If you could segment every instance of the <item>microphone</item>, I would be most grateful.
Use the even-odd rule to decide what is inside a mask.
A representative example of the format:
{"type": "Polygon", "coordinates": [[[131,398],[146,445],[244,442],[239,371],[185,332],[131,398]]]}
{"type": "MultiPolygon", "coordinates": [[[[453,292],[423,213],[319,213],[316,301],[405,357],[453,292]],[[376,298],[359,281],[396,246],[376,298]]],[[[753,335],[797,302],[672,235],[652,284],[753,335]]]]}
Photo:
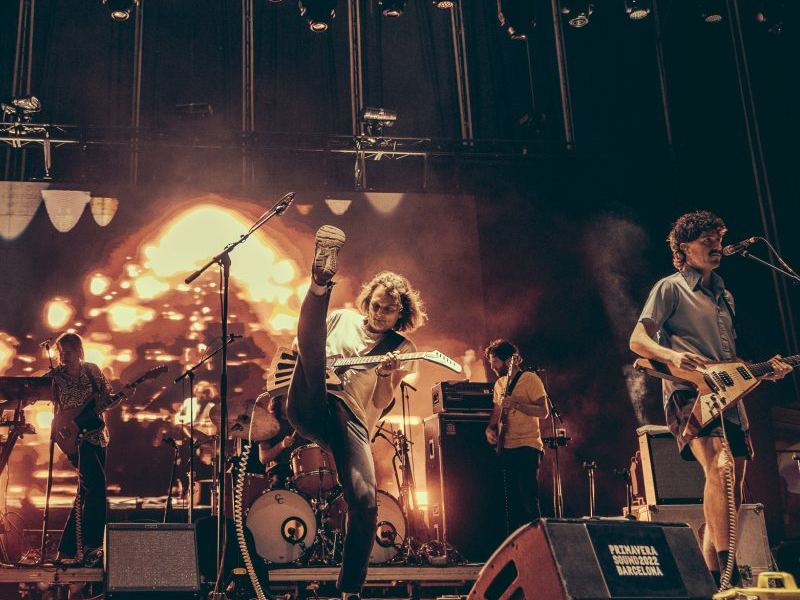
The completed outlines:
{"type": "Polygon", "coordinates": [[[408,383],[404,380],[403,379],[400,383],[401,388],[405,387],[409,388],[415,392],[419,391],[412,385],[408,383]]]}
{"type": "Polygon", "coordinates": [[[284,213],[292,203],[296,194],[293,192],[289,192],[280,200],[278,204],[275,208],[275,214],[278,216],[282,216],[284,213]]]}
{"type": "Polygon", "coordinates": [[[726,246],[722,249],[722,255],[726,256],[730,256],[736,254],[740,252],[760,239],[759,237],[751,237],[737,243],[726,246]]]}

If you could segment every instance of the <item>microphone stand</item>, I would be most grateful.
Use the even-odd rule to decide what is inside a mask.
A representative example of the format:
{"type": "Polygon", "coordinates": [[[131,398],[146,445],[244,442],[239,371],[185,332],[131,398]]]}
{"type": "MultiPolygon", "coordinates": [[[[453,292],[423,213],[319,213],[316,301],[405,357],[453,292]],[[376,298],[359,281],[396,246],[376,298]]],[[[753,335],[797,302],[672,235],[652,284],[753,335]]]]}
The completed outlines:
{"type": "Polygon", "coordinates": [[[167,523],[172,506],[172,491],[175,481],[177,468],[179,457],[179,448],[175,440],[171,437],[166,437],[162,439],[162,444],[166,444],[173,447],[174,453],[172,463],[171,474],[169,484],[167,490],[167,494],[165,504],[165,508],[162,522],[166,524],[167,523]]]}
{"type": "MultiPolygon", "coordinates": [[[[187,277],[184,282],[188,285],[213,265],[218,264],[222,267],[223,285],[221,325],[222,340],[227,340],[228,334],[229,281],[231,262],[230,253],[239,245],[247,240],[250,235],[275,216],[282,216],[293,201],[295,193],[290,191],[274,206],[260,217],[247,233],[240,236],[239,240],[226,245],[222,252],[213,257],[203,266],[187,277]]],[[[226,465],[225,449],[227,436],[227,349],[228,343],[223,343],[222,350],[220,384],[220,439],[217,477],[219,482],[224,482],[224,472],[226,465]]],[[[220,509],[217,521],[217,572],[219,572],[223,559],[226,528],[223,508],[225,504],[225,485],[220,485],[218,500],[220,509]]],[[[218,589],[220,584],[218,576],[215,587],[215,593],[218,589]]]]}
{"type": "Polygon", "coordinates": [[[566,447],[571,438],[566,436],[566,429],[556,427],[556,418],[562,427],[564,423],[562,415],[554,403],[550,395],[546,393],[546,398],[551,415],[552,436],[544,438],[542,442],[546,443],[548,448],[554,451],[553,474],[553,495],[554,517],[558,519],[563,518],[564,510],[564,504],[562,482],[559,457],[559,447],[566,447]]]}
{"type": "Polygon", "coordinates": [[[743,249],[738,253],[743,257],[747,258],[768,267],[777,272],[782,274],[793,281],[795,285],[800,285],[800,277],[778,257],[778,259],[785,268],[790,270],[785,270],[758,257],[743,249]]]}
{"type": "MultiPolygon", "coordinates": [[[[40,550],[40,555],[37,564],[42,565],[45,559],[46,547],[48,535],[51,490],[52,492],[53,476],[54,450],[55,447],[54,432],[51,427],[49,446],[49,452],[48,473],[46,485],[45,498],[43,513],[42,536],[40,550]]],[[[55,368],[50,350],[50,340],[46,340],[43,345],[47,352],[51,376],[55,368]]],[[[53,409],[55,414],[56,404],[56,397],[54,392],[53,397],[53,409]]]]}
{"type": "Polygon", "coordinates": [[[224,340],[222,345],[211,353],[206,356],[198,363],[189,367],[180,375],[174,381],[176,384],[185,378],[189,380],[189,418],[190,422],[189,429],[190,430],[188,447],[190,451],[188,481],[189,499],[187,517],[187,522],[192,524],[193,520],[194,496],[194,457],[196,446],[195,442],[194,419],[193,409],[194,407],[194,386],[195,370],[215,356],[236,339],[242,337],[234,334],[230,334],[224,340]]]}

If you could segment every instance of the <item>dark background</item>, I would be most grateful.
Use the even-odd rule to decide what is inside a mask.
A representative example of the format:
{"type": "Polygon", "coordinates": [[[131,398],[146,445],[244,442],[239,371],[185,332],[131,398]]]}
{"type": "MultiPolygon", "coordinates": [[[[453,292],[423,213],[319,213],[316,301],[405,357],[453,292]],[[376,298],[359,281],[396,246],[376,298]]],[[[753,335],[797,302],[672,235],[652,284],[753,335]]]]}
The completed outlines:
{"type": "MultiPolygon", "coordinates": [[[[672,271],[665,237],[673,220],[685,211],[704,207],[723,216],[730,230],[727,242],[765,234],[796,267],[800,244],[796,232],[799,186],[796,176],[798,9],[795,3],[770,2],[767,23],[773,25],[782,9],[782,34],[755,21],[756,1],[729,2],[720,24],[703,23],[695,2],[659,1],[672,145],[668,143],[656,61],[654,19],[628,21],[619,2],[598,1],[589,27],[564,30],[574,115],[575,144],[564,145],[550,2],[535,2],[539,17],[528,46],[511,40],[498,24],[495,0],[475,0],[463,4],[476,151],[467,149],[367,162],[367,186],[380,192],[465,193],[475,197],[478,229],[473,259],[482,271],[483,292],[459,286],[462,258],[435,274],[458,316],[463,297],[484,302],[487,339],[506,335],[519,343],[528,363],[546,367],[548,388],[561,409],[574,440],[563,463],[568,517],[588,513],[588,484],[580,462],[598,461],[598,514],[619,514],[625,487],[610,471],[627,465],[636,447],[635,427],[645,422],[661,423],[659,385],[649,381],[643,396],[630,392],[628,336],[652,282],[672,271]],[[777,225],[770,226],[763,179],[758,193],[748,141],[757,126],[777,225]],[[752,89],[741,88],[731,35],[731,7],[739,10],[752,89]],[[744,107],[751,93],[758,121],[746,127],[744,107]],[[527,112],[534,125],[519,124],[527,112]]],[[[120,196],[122,202],[136,202],[145,186],[167,199],[174,188],[255,195],[266,190],[322,190],[334,198],[353,191],[353,155],[327,152],[326,136],[351,134],[345,3],[327,34],[311,34],[299,17],[295,3],[254,3],[255,132],[252,137],[253,173],[241,182],[241,8],[235,2],[145,2],[141,128],[147,142],[141,155],[137,189],[130,186],[128,146],[132,90],[133,22],[114,23],[96,2],[40,0],[37,4],[31,91],[42,99],[41,121],[81,126],[96,143],[56,148],[53,173],[57,182],[120,196]],[[214,117],[191,121],[178,119],[174,106],[186,102],[209,102],[214,117]]],[[[365,103],[398,110],[391,136],[447,140],[460,136],[449,14],[422,0],[410,0],[401,19],[384,19],[372,1],[363,0],[365,103]]],[[[767,269],[738,257],[725,259],[720,271],[737,300],[741,356],[758,360],[798,350],[791,323],[781,324],[775,282],[767,269]]],[[[799,400],[797,376],[755,393],[749,403],[758,455],[747,477],[753,500],[767,504],[766,517],[773,542],[782,539],[786,497],[781,497],[775,450],[797,442],[797,429],[785,420],[786,410],[775,423],[770,408],[795,409],[799,400]]],[[[10,1],[0,5],[0,98],[11,97],[18,6],[10,1]]],[[[39,151],[6,151],[6,179],[28,179],[41,175],[39,151]]],[[[405,260],[425,261],[430,248],[409,235],[405,260]]],[[[798,288],[789,286],[782,298],[785,316],[797,314],[798,288]]],[[[472,320],[453,318],[454,338],[472,339],[472,320]]],[[[426,212],[424,202],[416,204],[420,223],[449,217],[426,212]]],[[[359,233],[381,246],[381,232],[367,228],[359,233]]],[[[548,465],[541,481],[548,489],[548,465]]]]}

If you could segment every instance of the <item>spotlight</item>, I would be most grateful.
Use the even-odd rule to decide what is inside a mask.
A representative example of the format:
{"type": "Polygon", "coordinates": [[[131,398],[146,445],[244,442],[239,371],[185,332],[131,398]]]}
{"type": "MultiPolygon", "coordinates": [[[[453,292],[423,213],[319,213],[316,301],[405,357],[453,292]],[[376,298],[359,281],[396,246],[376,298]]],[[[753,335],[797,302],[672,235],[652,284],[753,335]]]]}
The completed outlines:
{"type": "Polygon", "coordinates": [[[593,12],[594,5],[586,1],[564,0],[562,3],[561,12],[567,19],[569,25],[573,27],[579,28],[587,26],[590,22],[590,18],[593,12]]]}
{"type": "Polygon", "coordinates": [[[28,113],[35,113],[41,111],[41,103],[38,98],[32,95],[27,95],[29,96],[16,97],[12,99],[11,103],[16,107],[28,113]]]}
{"type": "Polygon", "coordinates": [[[650,13],[652,8],[650,0],[624,0],[625,11],[631,20],[641,20],[646,18],[650,13]]]}
{"type": "Polygon", "coordinates": [[[529,0],[497,0],[498,10],[498,18],[501,26],[506,28],[511,38],[515,40],[525,40],[532,32],[536,24],[536,17],[534,3],[529,0]]]}
{"type": "Polygon", "coordinates": [[[300,14],[307,22],[312,32],[323,32],[327,30],[335,15],[337,0],[299,0],[299,4],[300,14]]]}
{"type": "Polygon", "coordinates": [[[706,23],[720,23],[723,19],[723,2],[720,0],[699,0],[698,6],[701,17],[706,23]]]}
{"type": "Polygon", "coordinates": [[[784,19],[785,3],[777,1],[769,2],[765,0],[756,4],[756,12],[755,17],[758,24],[766,29],[767,32],[773,35],[779,35],[783,32],[784,24],[784,19]]]}
{"type": "Polygon", "coordinates": [[[437,9],[446,10],[453,9],[455,4],[455,0],[433,0],[433,4],[437,9]]]}
{"type": "Polygon", "coordinates": [[[389,17],[398,17],[402,15],[406,6],[406,0],[378,0],[378,4],[382,9],[382,15],[389,17]]]}
{"type": "Polygon", "coordinates": [[[111,18],[116,21],[125,21],[129,19],[131,12],[135,6],[138,6],[140,0],[101,0],[103,5],[106,6],[109,11],[111,18]]]}
{"type": "Polygon", "coordinates": [[[384,128],[393,126],[397,119],[397,112],[395,111],[383,108],[365,107],[361,112],[361,122],[365,127],[368,135],[373,136],[382,136],[384,128]]]}
{"type": "Polygon", "coordinates": [[[20,123],[25,122],[30,122],[34,114],[41,111],[41,103],[38,98],[32,95],[20,96],[12,98],[9,102],[0,103],[0,111],[3,115],[12,117],[14,122],[20,123]]]}

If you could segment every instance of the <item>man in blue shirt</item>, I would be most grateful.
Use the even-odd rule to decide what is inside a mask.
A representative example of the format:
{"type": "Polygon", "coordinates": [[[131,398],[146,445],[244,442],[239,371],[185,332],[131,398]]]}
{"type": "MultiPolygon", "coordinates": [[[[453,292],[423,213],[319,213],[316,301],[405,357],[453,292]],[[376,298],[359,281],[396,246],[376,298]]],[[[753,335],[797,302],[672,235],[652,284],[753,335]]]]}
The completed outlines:
{"type": "MultiPolygon", "coordinates": [[[[713,271],[720,265],[722,254],[722,239],[727,229],[722,219],[707,211],[695,211],[681,216],[674,224],[668,238],[676,273],[658,281],[652,289],[630,339],[630,349],[643,357],[653,359],[683,370],[694,370],[709,363],[736,359],[733,296],[725,289],[724,280],[713,271]]],[[[717,419],[691,438],[682,435],[697,394],[689,385],[663,381],[663,397],[666,419],[684,459],[699,461],[705,473],[704,510],[706,525],[703,543],[703,554],[709,569],[713,572],[724,570],[728,559],[729,532],[725,475],[729,462],[728,453],[723,451],[723,443],[726,436],[734,459],[734,486],[736,507],[740,503],[746,460],[753,457],[747,416],[742,404],[724,413],[724,423],[717,419]]],[[[782,378],[792,369],[777,356],[770,361],[775,371],[767,378],[775,380],[782,378]]]]}

